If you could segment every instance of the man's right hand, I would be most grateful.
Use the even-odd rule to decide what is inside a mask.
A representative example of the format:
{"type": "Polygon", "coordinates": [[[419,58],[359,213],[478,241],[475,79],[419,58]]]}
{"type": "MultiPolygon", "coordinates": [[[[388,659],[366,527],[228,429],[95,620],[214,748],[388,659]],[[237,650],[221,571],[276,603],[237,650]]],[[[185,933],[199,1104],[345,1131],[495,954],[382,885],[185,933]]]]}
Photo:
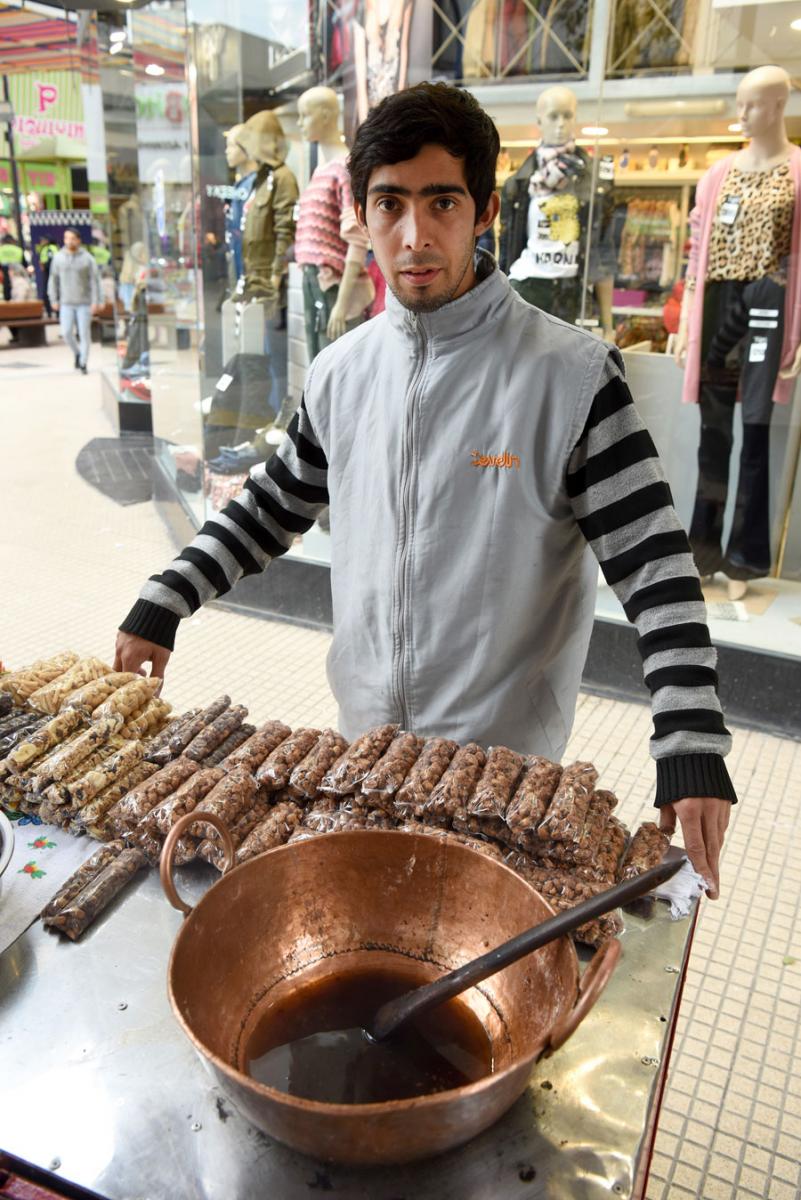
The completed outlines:
{"type": "Polygon", "coordinates": [[[168,649],[129,633],[118,631],[115,648],[114,671],[132,672],[145,675],[144,664],[149,662],[151,666],[150,675],[163,679],[171,653],[168,649]]]}

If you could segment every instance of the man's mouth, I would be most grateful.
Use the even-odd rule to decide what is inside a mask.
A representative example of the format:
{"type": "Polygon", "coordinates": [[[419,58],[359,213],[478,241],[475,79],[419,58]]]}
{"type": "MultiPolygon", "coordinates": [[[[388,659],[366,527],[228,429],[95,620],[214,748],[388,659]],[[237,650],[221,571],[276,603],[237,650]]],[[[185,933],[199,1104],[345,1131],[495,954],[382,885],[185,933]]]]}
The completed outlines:
{"type": "Polygon", "coordinates": [[[430,284],[437,276],[442,269],[438,267],[416,267],[404,269],[399,272],[401,276],[405,281],[413,286],[421,287],[430,284]]]}

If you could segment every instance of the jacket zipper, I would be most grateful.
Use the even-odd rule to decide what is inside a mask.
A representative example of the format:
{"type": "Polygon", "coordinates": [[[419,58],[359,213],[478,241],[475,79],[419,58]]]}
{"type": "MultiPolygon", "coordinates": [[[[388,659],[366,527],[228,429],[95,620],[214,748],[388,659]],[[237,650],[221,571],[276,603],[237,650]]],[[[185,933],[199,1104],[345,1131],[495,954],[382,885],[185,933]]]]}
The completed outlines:
{"type": "Polygon", "coordinates": [[[410,319],[413,327],[417,334],[420,347],[420,360],[407,394],[404,418],[404,439],[401,470],[401,524],[396,572],[396,618],[394,634],[394,650],[393,677],[396,704],[402,727],[406,728],[409,722],[404,675],[404,662],[406,651],[405,619],[406,601],[406,577],[411,519],[411,484],[413,468],[415,411],[417,389],[425,366],[427,343],[425,333],[415,314],[411,314],[410,319]]]}

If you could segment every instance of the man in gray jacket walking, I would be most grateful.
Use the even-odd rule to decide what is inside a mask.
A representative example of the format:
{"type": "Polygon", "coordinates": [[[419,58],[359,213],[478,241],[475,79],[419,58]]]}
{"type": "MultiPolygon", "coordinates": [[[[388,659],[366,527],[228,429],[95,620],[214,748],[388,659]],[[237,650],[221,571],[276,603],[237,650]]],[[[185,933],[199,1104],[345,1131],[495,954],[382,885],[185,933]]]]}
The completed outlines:
{"type": "Polygon", "coordinates": [[[82,244],[78,231],[69,228],[64,235],[64,246],[55,255],[52,261],[48,286],[48,296],[54,311],[58,313],[62,336],[74,354],[75,368],[86,374],[90,341],[91,317],[98,309],[100,302],[100,285],[98,269],[94,258],[82,244]],[[75,332],[76,325],[78,334],[76,339],[75,332]]]}
{"type": "Polygon", "coordinates": [[[616,349],[524,302],[476,241],[493,224],[500,204],[494,185],[499,139],[493,123],[468,93],[446,85],[421,84],[383,100],[360,126],[349,161],[356,210],[388,286],[386,311],[318,354],[308,373],[304,398],[277,453],[251,473],[240,496],[215,516],[164,572],[148,579],[118,635],[115,670],[139,670],[146,661],[162,677],[182,618],[278,557],[330,505],[334,635],[327,666],[343,733],[352,739],[371,724],[392,721],[419,734],[478,741],[561,759],[569,735],[594,615],[598,562],[638,631],[645,681],[652,695],[656,797],[663,830],[681,822],[687,852],[717,897],[719,855],[735,794],[723,760],[732,743],[718,702],[715,663],[697,571],[651,438],[635,410],[616,349]]]}

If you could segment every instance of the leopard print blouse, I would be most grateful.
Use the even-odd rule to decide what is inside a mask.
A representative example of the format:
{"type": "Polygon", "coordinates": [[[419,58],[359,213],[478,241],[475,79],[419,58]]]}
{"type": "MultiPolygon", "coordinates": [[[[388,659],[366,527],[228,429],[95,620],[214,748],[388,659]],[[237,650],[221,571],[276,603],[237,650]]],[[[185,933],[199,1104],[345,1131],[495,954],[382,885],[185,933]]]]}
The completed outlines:
{"type": "Polygon", "coordinates": [[[790,254],[795,194],[789,163],[783,163],[770,170],[744,171],[733,165],[726,177],[718,195],[716,216],[712,226],[706,279],[711,280],[755,280],[771,276],[780,282],[784,280],[787,260],[790,254]],[[720,220],[721,210],[728,197],[738,197],[740,204],[734,224],[725,224],[720,220]]]}

